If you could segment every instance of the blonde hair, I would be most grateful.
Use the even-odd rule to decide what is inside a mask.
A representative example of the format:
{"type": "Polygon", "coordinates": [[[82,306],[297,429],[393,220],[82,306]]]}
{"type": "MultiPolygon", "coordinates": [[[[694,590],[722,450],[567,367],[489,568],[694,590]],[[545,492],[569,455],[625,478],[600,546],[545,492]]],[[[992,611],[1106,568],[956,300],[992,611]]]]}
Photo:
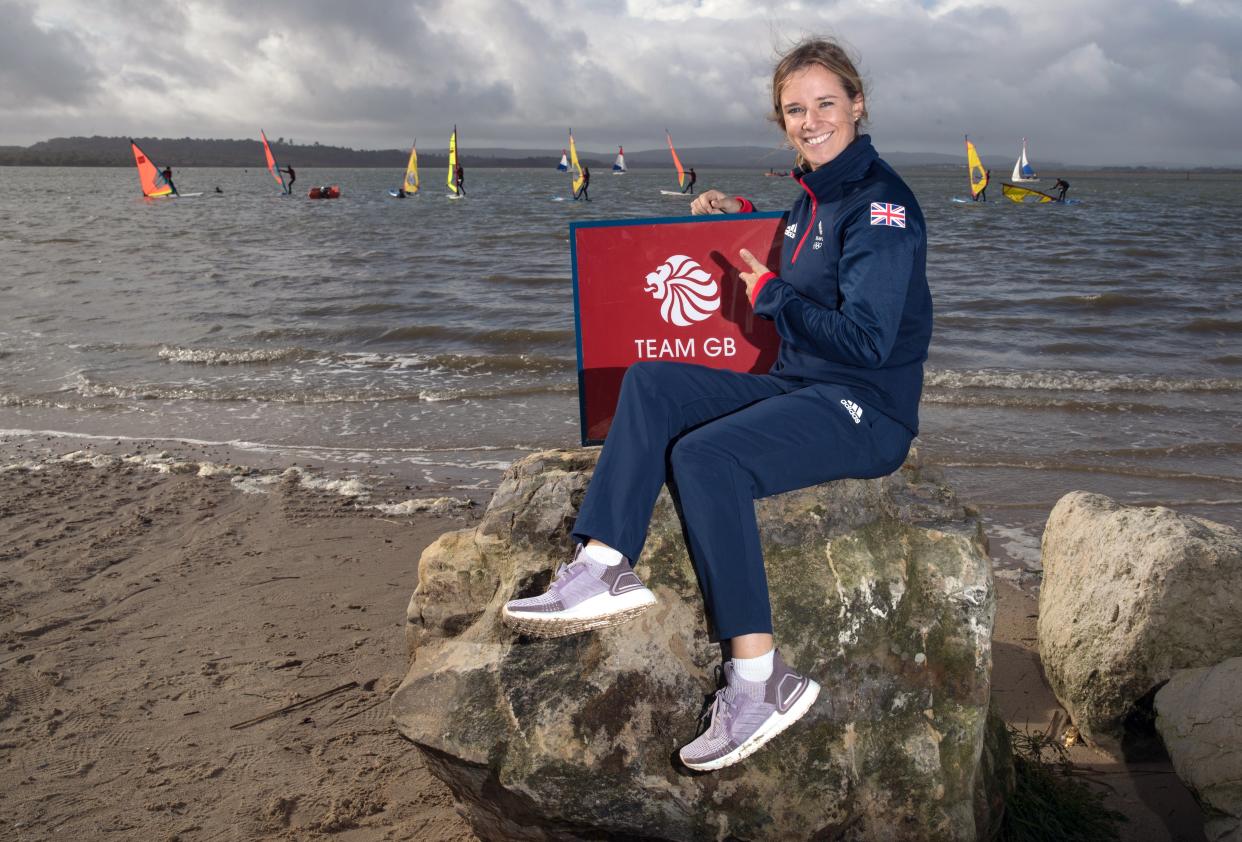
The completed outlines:
{"type": "MultiPolygon", "coordinates": [[[[868,117],[863,80],[853,61],[842,46],[831,40],[820,38],[809,38],[797,44],[780,58],[774,70],[771,89],[773,109],[770,118],[785,130],[785,117],[781,107],[781,92],[791,76],[812,66],[817,65],[838,76],[851,103],[862,95],[863,108],[856,127],[860,133],[868,117]]],[[[799,155],[795,162],[800,166],[806,164],[799,155]]]]}

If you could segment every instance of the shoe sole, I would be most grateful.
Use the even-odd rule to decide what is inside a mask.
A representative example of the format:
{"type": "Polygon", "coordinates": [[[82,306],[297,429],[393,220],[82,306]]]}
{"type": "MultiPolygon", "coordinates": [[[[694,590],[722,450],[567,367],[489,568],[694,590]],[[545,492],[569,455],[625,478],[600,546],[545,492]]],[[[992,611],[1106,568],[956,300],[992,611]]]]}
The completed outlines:
{"type": "Polygon", "coordinates": [[[654,595],[647,588],[642,591],[609,598],[614,604],[614,609],[601,613],[588,613],[581,615],[565,612],[555,614],[511,611],[506,605],[502,610],[502,620],[504,624],[523,634],[543,638],[555,638],[620,624],[638,616],[656,603],[654,595]],[[615,606],[616,601],[624,600],[626,604],[615,606]]]}
{"type": "Polygon", "coordinates": [[[748,740],[728,754],[713,760],[696,763],[681,760],[687,768],[698,771],[715,771],[735,764],[748,757],[796,722],[807,713],[816,700],[821,689],[817,682],[808,679],[808,687],[790,710],[783,714],[776,713],[748,740]]]}

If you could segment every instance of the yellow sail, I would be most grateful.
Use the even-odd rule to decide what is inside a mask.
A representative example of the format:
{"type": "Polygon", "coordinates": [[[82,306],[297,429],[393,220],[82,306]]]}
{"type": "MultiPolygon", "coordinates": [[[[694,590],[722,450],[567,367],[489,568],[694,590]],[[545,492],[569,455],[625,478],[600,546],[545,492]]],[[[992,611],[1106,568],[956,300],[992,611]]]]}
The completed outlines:
{"type": "Polygon", "coordinates": [[[416,146],[416,139],[412,146],[404,181],[404,188],[407,194],[413,194],[418,192],[419,188],[418,165],[416,146]]]}
{"type": "Polygon", "coordinates": [[[572,189],[575,197],[583,186],[584,178],[582,168],[577,155],[574,139],[570,128],[569,139],[570,170],[573,174],[572,189]]]}
{"type": "Polygon", "coordinates": [[[679,186],[684,186],[685,173],[672,142],[671,136],[666,128],[666,136],[668,144],[678,175],[678,182],[679,186]]]}
{"type": "Polygon", "coordinates": [[[988,181],[987,171],[982,164],[974,144],[969,141],[967,136],[966,145],[971,191],[972,196],[977,196],[987,187],[988,181]]]}
{"type": "Polygon", "coordinates": [[[1057,201],[1053,196],[1039,191],[1003,183],[1002,192],[1005,197],[1016,203],[1048,203],[1057,201]]]}
{"type": "Polygon", "coordinates": [[[450,139],[449,148],[447,182],[448,188],[454,196],[458,194],[458,189],[456,184],[457,150],[457,130],[455,125],[450,139]]]}

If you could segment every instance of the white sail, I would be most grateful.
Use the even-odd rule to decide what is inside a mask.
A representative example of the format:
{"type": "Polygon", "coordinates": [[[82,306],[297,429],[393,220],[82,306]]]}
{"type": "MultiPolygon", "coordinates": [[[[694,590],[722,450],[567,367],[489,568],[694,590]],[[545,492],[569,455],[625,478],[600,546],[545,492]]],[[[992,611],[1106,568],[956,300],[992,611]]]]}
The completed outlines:
{"type": "Polygon", "coordinates": [[[1023,138],[1021,151],[1015,163],[1012,175],[1012,181],[1017,182],[1035,182],[1040,179],[1029,163],[1027,156],[1026,138],[1023,138]]]}

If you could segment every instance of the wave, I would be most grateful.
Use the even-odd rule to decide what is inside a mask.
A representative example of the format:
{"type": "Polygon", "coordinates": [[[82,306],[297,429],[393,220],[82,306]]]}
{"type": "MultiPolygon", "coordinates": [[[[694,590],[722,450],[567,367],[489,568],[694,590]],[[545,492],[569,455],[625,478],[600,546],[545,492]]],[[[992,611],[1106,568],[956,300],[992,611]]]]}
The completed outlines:
{"type": "Polygon", "coordinates": [[[1050,460],[1029,460],[956,459],[952,460],[936,460],[937,467],[982,469],[986,468],[1114,475],[1147,479],[1203,481],[1219,483],[1234,486],[1242,486],[1242,477],[1149,468],[1141,468],[1116,465],[1098,465],[1050,460]]]}
{"type": "Polygon", "coordinates": [[[506,347],[527,347],[538,344],[574,343],[576,333],[571,330],[515,328],[486,328],[456,327],[428,324],[388,329],[373,341],[379,343],[428,339],[463,339],[484,344],[506,347]]]}
{"type": "Polygon", "coordinates": [[[982,389],[1103,392],[1156,393],[1190,392],[1227,393],[1242,391],[1242,379],[1228,378],[1202,378],[1146,377],[1124,374],[1110,374],[1098,372],[1055,371],[1051,370],[1005,371],[1004,370],[932,370],[927,372],[925,382],[927,386],[948,389],[982,389]]]}
{"type": "Polygon", "coordinates": [[[225,385],[187,384],[155,384],[127,385],[95,382],[79,374],[72,391],[87,399],[106,398],[128,401],[198,401],[222,403],[244,402],[307,405],[418,402],[440,402],[454,400],[477,400],[508,399],[575,392],[578,386],[574,382],[512,386],[488,389],[421,388],[407,391],[368,389],[314,391],[225,385]]]}
{"type": "Polygon", "coordinates": [[[158,350],[158,357],[168,362],[207,365],[232,365],[258,363],[268,363],[305,358],[315,353],[298,348],[236,349],[188,348],[164,346],[158,350]]]}
{"type": "Polygon", "coordinates": [[[1179,329],[1185,332],[1198,333],[1209,333],[1213,334],[1220,333],[1242,333],[1242,320],[1236,320],[1217,318],[1200,318],[1183,325],[1179,329]]]}

